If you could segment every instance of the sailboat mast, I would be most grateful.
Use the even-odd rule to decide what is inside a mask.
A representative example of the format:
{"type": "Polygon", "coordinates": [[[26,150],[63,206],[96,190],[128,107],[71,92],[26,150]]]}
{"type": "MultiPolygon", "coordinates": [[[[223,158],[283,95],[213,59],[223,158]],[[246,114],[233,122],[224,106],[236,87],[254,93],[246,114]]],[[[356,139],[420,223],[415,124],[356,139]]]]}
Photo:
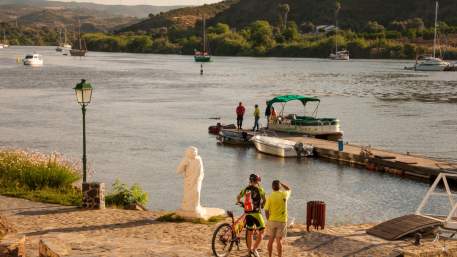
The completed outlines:
{"type": "Polygon", "coordinates": [[[338,51],[338,44],[337,40],[338,30],[338,12],[336,9],[335,14],[335,55],[338,51]]]}
{"type": "Polygon", "coordinates": [[[436,1],[435,18],[434,30],[434,34],[433,51],[433,57],[436,57],[436,49],[437,33],[437,27],[438,11],[439,5],[438,1],[436,1]]]}
{"type": "Polygon", "coordinates": [[[64,44],[67,44],[67,37],[66,33],[66,29],[64,26],[64,44]]]}
{"type": "Polygon", "coordinates": [[[81,34],[81,28],[80,21],[78,18],[78,31],[79,43],[79,47],[80,51],[82,49],[81,34]]]}
{"type": "Polygon", "coordinates": [[[203,23],[203,53],[207,52],[206,51],[206,22],[205,17],[206,16],[202,15],[203,23]]]}

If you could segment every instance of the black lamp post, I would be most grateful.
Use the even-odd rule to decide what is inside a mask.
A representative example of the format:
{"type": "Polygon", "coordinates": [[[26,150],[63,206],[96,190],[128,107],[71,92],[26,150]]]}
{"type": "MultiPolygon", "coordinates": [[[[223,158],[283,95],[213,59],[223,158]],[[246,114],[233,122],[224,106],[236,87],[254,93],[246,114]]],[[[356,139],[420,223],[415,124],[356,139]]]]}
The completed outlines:
{"type": "Polygon", "coordinates": [[[83,163],[83,183],[86,183],[86,176],[87,172],[86,165],[87,161],[86,154],[86,140],[85,121],[86,107],[91,101],[92,92],[93,88],[91,84],[87,83],[85,79],[82,79],[80,83],[77,84],[74,88],[76,95],[76,99],[78,103],[82,106],[83,136],[83,155],[82,159],[83,163]]]}

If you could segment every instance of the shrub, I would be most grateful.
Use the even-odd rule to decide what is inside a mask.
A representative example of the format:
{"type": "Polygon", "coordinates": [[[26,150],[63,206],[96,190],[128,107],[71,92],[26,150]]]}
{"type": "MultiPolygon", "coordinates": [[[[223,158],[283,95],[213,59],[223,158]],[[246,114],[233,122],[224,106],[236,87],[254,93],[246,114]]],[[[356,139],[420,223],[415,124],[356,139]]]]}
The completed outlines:
{"type": "Polygon", "coordinates": [[[80,179],[80,174],[77,163],[73,163],[63,158],[63,156],[55,153],[48,155],[17,150],[0,150],[0,194],[8,196],[24,198],[29,200],[66,205],[74,205],[79,206],[81,203],[82,195],[81,191],[73,186],[73,183],[80,179]]]}
{"type": "Polygon", "coordinates": [[[55,153],[47,155],[16,150],[5,150],[0,152],[0,183],[4,185],[15,185],[19,187],[26,187],[29,189],[33,190],[45,188],[52,188],[59,189],[71,187],[73,183],[80,179],[80,175],[75,163],[72,163],[66,160],[60,155],[55,153]]]}
{"type": "Polygon", "coordinates": [[[105,203],[109,206],[127,207],[133,204],[138,204],[145,205],[148,201],[148,194],[142,190],[138,184],[133,185],[129,188],[127,184],[122,183],[117,179],[112,186],[112,190],[105,198],[105,203]]]}

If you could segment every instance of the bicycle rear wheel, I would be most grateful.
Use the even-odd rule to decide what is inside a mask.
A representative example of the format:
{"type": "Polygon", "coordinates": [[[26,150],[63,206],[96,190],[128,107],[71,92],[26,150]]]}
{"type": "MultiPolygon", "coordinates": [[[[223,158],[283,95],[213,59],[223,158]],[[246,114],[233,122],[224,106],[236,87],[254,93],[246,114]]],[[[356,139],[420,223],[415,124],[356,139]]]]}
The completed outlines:
{"type": "Polygon", "coordinates": [[[234,237],[232,229],[230,224],[226,223],[223,223],[217,227],[213,234],[212,241],[212,249],[214,256],[219,257],[227,257],[230,253],[232,249],[234,243],[233,238],[234,237]]]}

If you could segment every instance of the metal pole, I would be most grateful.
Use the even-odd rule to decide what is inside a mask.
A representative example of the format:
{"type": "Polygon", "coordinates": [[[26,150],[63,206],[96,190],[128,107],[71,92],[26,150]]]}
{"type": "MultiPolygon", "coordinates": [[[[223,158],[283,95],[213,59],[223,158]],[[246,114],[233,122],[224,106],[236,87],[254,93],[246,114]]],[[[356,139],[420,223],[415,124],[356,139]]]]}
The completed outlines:
{"type": "Polygon", "coordinates": [[[84,105],[82,105],[82,109],[83,125],[83,155],[82,159],[83,163],[83,183],[86,183],[86,172],[87,174],[86,168],[86,164],[87,160],[86,155],[86,135],[85,122],[86,106],[84,105]]]}
{"type": "Polygon", "coordinates": [[[434,33],[433,50],[433,57],[436,57],[436,50],[437,28],[438,11],[439,6],[438,1],[436,1],[435,16],[434,33]]]}

